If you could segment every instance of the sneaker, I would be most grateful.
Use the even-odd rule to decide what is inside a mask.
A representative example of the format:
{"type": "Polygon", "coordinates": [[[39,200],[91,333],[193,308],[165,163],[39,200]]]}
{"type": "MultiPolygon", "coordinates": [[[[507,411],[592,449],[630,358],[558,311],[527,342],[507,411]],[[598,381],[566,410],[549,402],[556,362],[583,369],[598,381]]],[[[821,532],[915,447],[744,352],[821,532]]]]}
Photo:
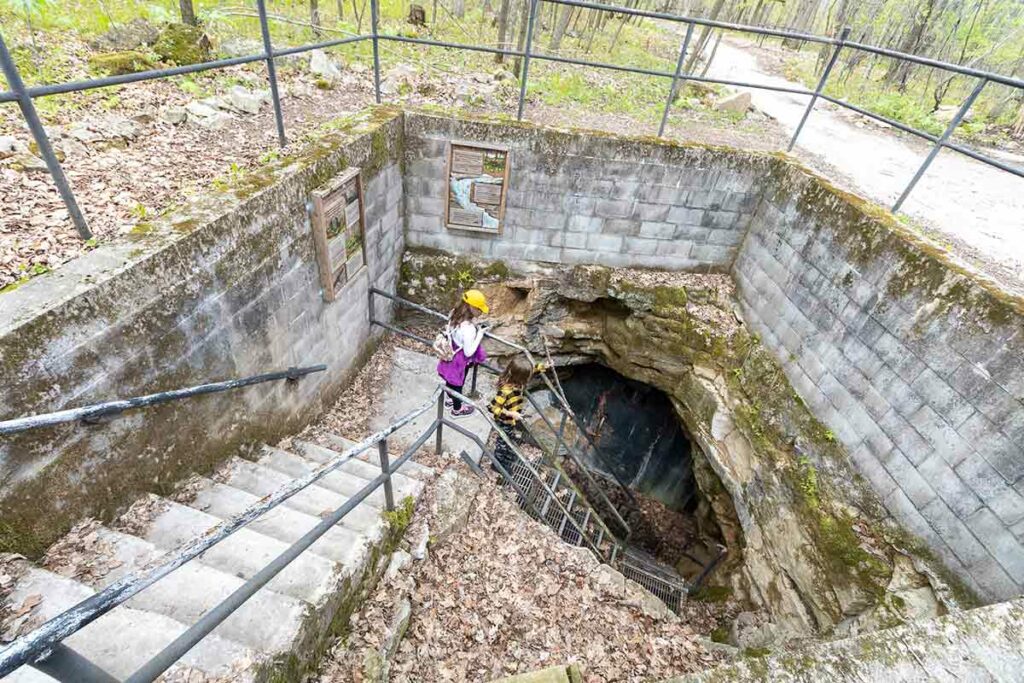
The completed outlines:
{"type": "Polygon", "coordinates": [[[444,403],[445,407],[450,409],[453,405],[453,400],[451,396],[447,394],[445,394],[444,403]]]}
{"type": "Polygon", "coordinates": [[[451,417],[456,418],[460,418],[472,415],[475,411],[474,407],[467,405],[463,405],[459,410],[452,409],[450,413],[451,417]]]}

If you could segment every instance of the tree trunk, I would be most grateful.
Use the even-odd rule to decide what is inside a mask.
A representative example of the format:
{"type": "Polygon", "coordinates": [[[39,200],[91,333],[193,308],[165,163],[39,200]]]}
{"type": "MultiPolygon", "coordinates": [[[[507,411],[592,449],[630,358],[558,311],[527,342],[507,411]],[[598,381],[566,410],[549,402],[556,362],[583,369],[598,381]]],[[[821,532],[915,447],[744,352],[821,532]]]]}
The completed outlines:
{"type": "Polygon", "coordinates": [[[464,0],[454,0],[453,6],[454,14],[457,18],[461,19],[464,18],[465,12],[465,4],[464,0]]]}
{"type": "Polygon", "coordinates": [[[557,52],[560,47],[561,41],[568,27],[570,17],[574,8],[570,6],[562,6],[561,11],[556,22],[550,43],[549,48],[553,52],[557,52]]]}
{"type": "Polygon", "coordinates": [[[314,35],[319,38],[322,34],[320,21],[319,0],[310,0],[310,22],[314,35]]]}
{"type": "MultiPolygon", "coordinates": [[[[791,31],[808,33],[813,25],[819,3],[819,0],[801,0],[800,4],[796,6],[795,15],[790,25],[791,31]]],[[[782,43],[787,48],[798,50],[802,47],[803,41],[797,39],[785,38],[782,43]]]]}
{"type": "Polygon", "coordinates": [[[338,18],[337,16],[339,22],[344,20],[344,0],[337,0],[337,12],[338,18]]]}
{"type": "Polygon", "coordinates": [[[192,26],[197,26],[198,24],[193,5],[192,0],[179,0],[179,9],[182,23],[192,26]]]}
{"type": "MultiPolygon", "coordinates": [[[[507,49],[507,42],[508,24],[510,12],[510,4],[511,0],[501,0],[498,19],[498,49],[507,49]]],[[[495,54],[495,61],[499,63],[504,63],[504,55],[500,54],[495,54]]]]}
{"type": "MultiPolygon", "coordinates": [[[[685,73],[692,73],[697,61],[705,48],[710,37],[711,27],[704,26],[698,39],[693,53],[687,62],[684,69],[685,73]]],[[[716,21],[720,13],[724,4],[724,0],[716,0],[709,18],[716,21]]]]}
{"type": "MultiPolygon", "coordinates": [[[[935,0],[923,0],[922,4],[918,7],[913,16],[913,24],[897,48],[899,52],[914,54],[923,53],[928,43],[932,19],[942,12],[935,10],[940,3],[935,0]]],[[[895,85],[901,93],[905,92],[909,78],[913,68],[913,63],[903,60],[895,60],[885,77],[885,82],[890,85],[895,85]]]]}
{"type": "MultiPolygon", "coordinates": [[[[525,46],[529,21],[529,14],[532,2],[529,0],[525,0],[523,4],[519,19],[517,43],[517,51],[522,52],[525,50],[525,46]]],[[[522,76],[521,72],[522,58],[518,56],[514,59],[513,71],[520,79],[522,76]]]]}

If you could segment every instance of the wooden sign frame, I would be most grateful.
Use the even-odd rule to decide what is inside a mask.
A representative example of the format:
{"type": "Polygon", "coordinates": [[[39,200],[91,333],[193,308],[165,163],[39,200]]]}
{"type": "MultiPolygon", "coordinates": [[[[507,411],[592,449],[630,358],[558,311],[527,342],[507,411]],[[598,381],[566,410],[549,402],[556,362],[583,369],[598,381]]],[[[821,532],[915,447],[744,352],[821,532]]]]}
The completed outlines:
{"type": "Polygon", "coordinates": [[[311,220],[315,253],[320,275],[320,281],[324,300],[328,302],[334,301],[341,290],[366,265],[365,222],[365,205],[360,168],[349,168],[324,185],[311,193],[312,209],[311,220]],[[357,203],[358,226],[353,230],[352,221],[353,213],[357,210],[352,208],[353,203],[357,203]],[[358,250],[349,250],[354,236],[357,240],[358,250]]]}
{"type": "MultiPolygon", "coordinates": [[[[453,139],[446,144],[446,155],[444,211],[444,226],[450,230],[467,231],[495,235],[503,234],[505,210],[507,198],[511,156],[509,147],[505,145],[472,142],[453,139]],[[456,173],[455,155],[460,149],[477,150],[485,154],[501,154],[504,158],[504,168],[501,178],[499,199],[497,204],[487,203],[497,207],[497,228],[492,229],[461,222],[453,222],[453,205],[454,200],[452,186],[453,173],[456,173]]],[[[471,200],[475,200],[477,186],[475,183],[470,191],[471,200]]]]}

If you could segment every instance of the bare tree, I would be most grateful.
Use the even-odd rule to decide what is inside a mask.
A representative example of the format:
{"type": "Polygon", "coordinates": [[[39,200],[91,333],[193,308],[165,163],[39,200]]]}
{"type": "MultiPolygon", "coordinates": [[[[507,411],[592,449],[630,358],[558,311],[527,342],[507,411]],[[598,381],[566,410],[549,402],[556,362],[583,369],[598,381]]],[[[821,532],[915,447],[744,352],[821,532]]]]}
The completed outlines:
{"type": "MultiPolygon", "coordinates": [[[[700,56],[703,52],[709,40],[712,28],[705,25],[702,29],[693,52],[685,66],[685,73],[693,73],[694,68],[700,56]]],[[[716,0],[712,8],[709,19],[713,20],[717,19],[724,5],[724,0],[716,0]]]]}
{"type": "Polygon", "coordinates": [[[574,8],[570,6],[562,6],[560,12],[556,21],[549,48],[553,52],[557,52],[560,47],[561,41],[568,27],[570,18],[573,12],[574,8]]]}
{"type": "MultiPolygon", "coordinates": [[[[510,7],[511,0],[501,0],[498,19],[498,49],[507,49],[507,42],[509,25],[510,7]]],[[[504,63],[504,55],[499,53],[495,55],[495,61],[499,63],[504,63]]]]}
{"type": "Polygon", "coordinates": [[[322,35],[320,19],[319,0],[310,0],[310,22],[314,35],[318,37],[322,35]]]}
{"type": "MultiPolygon", "coordinates": [[[[525,50],[525,46],[529,21],[529,16],[532,0],[526,0],[522,3],[522,7],[519,19],[519,27],[517,41],[517,51],[522,52],[525,50]]],[[[521,67],[522,61],[521,57],[516,56],[513,65],[513,71],[517,76],[521,78],[521,67]]]]}
{"type": "Polygon", "coordinates": [[[192,0],[179,0],[179,9],[182,23],[192,26],[197,26],[198,22],[194,9],[192,0]]]}

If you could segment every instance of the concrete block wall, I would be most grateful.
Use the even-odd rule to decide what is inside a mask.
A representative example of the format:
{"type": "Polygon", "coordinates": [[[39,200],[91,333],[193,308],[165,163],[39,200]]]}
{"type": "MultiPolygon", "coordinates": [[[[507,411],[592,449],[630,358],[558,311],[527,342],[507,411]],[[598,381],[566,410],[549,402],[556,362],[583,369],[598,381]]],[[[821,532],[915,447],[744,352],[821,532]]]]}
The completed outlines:
{"type": "Polygon", "coordinates": [[[765,183],[765,195],[733,267],[745,319],[782,361],[792,385],[848,449],[857,466],[898,521],[921,538],[979,594],[995,600],[1019,595],[1024,589],[1024,316],[1022,302],[996,290],[907,233],[894,221],[793,166],[765,183]]]}
{"type": "Polygon", "coordinates": [[[474,121],[411,112],[406,114],[406,224],[408,245],[502,260],[514,265],[535,262],[677,269],[728,268],[748,227],[759,197],[756,182],[771,162],[770,157],[718,150],[712,148],[623,139],[599,133],[561,131],[522,124],[474,121]],[[510,173],[503,234],[499,236],[449,229],[442,224],[448,191],[445,175],[447,142],[454,140],[509,146],[510,173]]]}
{"type": "MultiPolygon", "coordinates": [[[[328,372],[129,412],[101,425],[68,424],[0,438],[0,549],[35,554],[83,516],[109,518],[144,491],[162,492],[192,472],[204,473],[245,444],[275,440],[302,427],[332,402],[370,347],[368,287],[393,289],[402,248],[401,113],[369,118],[351,135],[336,134],[320,141],[315,154],[277,170],[272,182],[259,176],[146,230],[135,231],[134,240],[103,246],[51,275],[42,277],[0,298],[0,420],[298,366],[326,363],[328,372]],[[306,205],[311,191],[351,164],[363,168],[367,264],[332,303],[323,302],[306,205]]],[[[378,302],[378,315],[388,318],[391,306],[378,302]]]]}

